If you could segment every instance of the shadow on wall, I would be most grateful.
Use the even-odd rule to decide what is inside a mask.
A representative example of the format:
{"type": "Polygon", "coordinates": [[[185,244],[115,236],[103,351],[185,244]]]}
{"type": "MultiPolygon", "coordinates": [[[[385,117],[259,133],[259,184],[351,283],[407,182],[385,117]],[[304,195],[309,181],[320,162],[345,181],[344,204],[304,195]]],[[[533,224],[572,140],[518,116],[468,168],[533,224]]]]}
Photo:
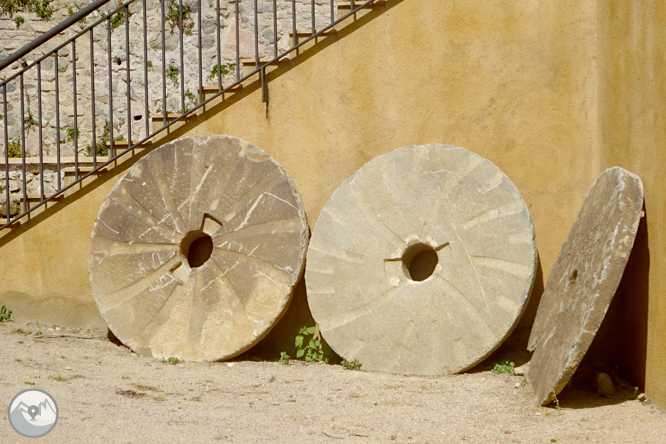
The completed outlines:
{"type": "Polygon", "coordinates": [[[638,387],[640,391],[644,391],[646,368],[649,280],[650,256],[648,247],[647,214],[643,206],[645,216],[641,219],[632,251],[618,289],[601,326],[583,362],[593,366],[603,363],[619,376],[626,380],[633,386],[638,387]]]}

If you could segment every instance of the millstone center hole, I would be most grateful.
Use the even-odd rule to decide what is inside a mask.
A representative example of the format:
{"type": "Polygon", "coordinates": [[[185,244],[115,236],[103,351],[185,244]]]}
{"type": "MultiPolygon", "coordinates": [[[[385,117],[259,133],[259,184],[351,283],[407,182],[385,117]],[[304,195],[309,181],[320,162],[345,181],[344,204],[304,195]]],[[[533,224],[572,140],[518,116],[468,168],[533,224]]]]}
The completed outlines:
{"type": "Polygon", "coordinates": [[[181,243],[181,255],[186,258],[190,268],[196,268],[202,266],[210,257],[213,250],[213,242],[211,237],[202,231],[197,230],[189,233],[185,236],[181,243]]]}
{"type": "Polygon", "coordinates": [[[438,257],[437,252],[429,245],[420,243],[411,246],[406,249],[402,257],[403,267],[407,277],[414,281],[422,281],[430,277],[433,273],[438,262],[438,257]]]}

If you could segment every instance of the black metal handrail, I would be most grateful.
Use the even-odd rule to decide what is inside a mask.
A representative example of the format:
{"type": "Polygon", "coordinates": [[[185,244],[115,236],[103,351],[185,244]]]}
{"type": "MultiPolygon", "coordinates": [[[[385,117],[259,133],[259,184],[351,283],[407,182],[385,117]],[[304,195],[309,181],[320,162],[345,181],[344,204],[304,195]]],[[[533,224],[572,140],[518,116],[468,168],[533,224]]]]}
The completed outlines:
{"type": "MultiPolygon", "coordinates": [[[[217,77],[217,91],[209,98],[204,100],[203,76],[201,7],[197,10],[196,27],[197,66],[190,70],[200,90],[191,108],[186,107],[186,69],[184,53],[186,9],[182,6],[184,0],[160,0],[161,75],[153,76],[153,81],[161,81],[162,90],[161,127],[151,132],[149,109],[149,89],[148,30],[145,0],[130,0],[115,8],[67,40],[0,83],[0,91],[3,101],[5,161],[5,201],[6,221],[0,223],[0,229],[7,227],[36,209],[58,197],[91,175],[95,174],[173,125],[183,120],[223,94],[234,90],[246,80],[258,74],[262,90],[262,100],[266,99],[266,68],[325,33],[350,16],[374,2],[382,3],[386,0],[351,1],[349,12],[335,19],[334,0],[330,0],[330,18],[328,10],[316,12],[315,0],[311,0],[308,36],[298,41],[296,0],[281,0],[291,4],[291,26],[293,40],[286,50],[280,51],[278,43],[278,0],[272,0],[272,30],[273,42],[264,46],[264,52],[273,53],[266,61],[260,57],[260,44],[257,0],[245,0],[245,4],[253,2],[254,24],[254,70],[242,77],[240,70],[241,60],[239,31],[240,21],[239,3],[243,0],[236,0],[231,22],[235,24],[235,53],[224,59],[235,61],[235,82],[223,87],[220,11],[220,1],[216,0],[215,10],[217,77]],[[84,174],[79,172],[79,147],[80,133],[77,86],[77,55],[76,44],[85,34],[89,34],[89,65],[92,159],[92,169],[84,174]],[[71,77],[73,104],[73,127],[68,127],[73,143],[75,175],[73,182],[64,186],[61,182],[62,173],[60,103],[60,52],[71,51],[71,77]],[[55,148],[57,185],[51,194],[45,194],[44,169],[44,119],[42,81],[42,66],[50,57],[54,57],[55,105],[55,148]],[[20,98],[21,195],[24,211],[11,216],[8,121],[7,117],[8,87],[18,79],[20,98]],[[138,70],[143,69],[143,110],[146,130],[140,128],[139,135],[133,141],[132,124],[132,103],[139,100],[132,98],[132,83],[130,59],[139,57],[130,53],[130,4],[141,1],[142,5],[143,60],[138,70]],[[125,66],[124,71],[126,117],[126,149],[116,151],[114,119],[114,77],[112,47],[112,31],[114,27],[113,20],[124,23],[125,66]],[[105,33],[107,44],[105,58],[108,92],[108,136],[109,154],[105,162],[97,158],[97,117],[103,115],[101,107],[97,107],[95,83],[97,79],[95,57],[95,36],[100,37],[95,31],[100,27],[105,33]],[[177,26],[179,30],[179,70],[174,68],[180,88],[180,108],[175,117],[169,117],[167,94],[167,76],[166,61],[165,25],[167,1],[171,8],[177,2],[177,26]],[[32,206],[28,205],[26,155],[26,125],[38,126],[39,160],[39,201],[32,206]],[[24,83],[30,69],[36,69],[37,122],[28,110],[26,117],[24,83]],[[324,18],[326,23],[317,28],[317,19],[320,23],[324,18]]],[[[108,2],[110,0],[97,0],[1,62],[0,66],[8,66],[18,60],[108,2]]],[[[116,66],[121,66],[119,57],[116,66]]]]}
{"type": "Polygon", "coordinates": [[[79,21],[109,2],[111,0],[95,0],[58,24],[48,31],[2,60],[0,62],[0,70],[6,68],[38,47],[44,44],[79,21]]]}

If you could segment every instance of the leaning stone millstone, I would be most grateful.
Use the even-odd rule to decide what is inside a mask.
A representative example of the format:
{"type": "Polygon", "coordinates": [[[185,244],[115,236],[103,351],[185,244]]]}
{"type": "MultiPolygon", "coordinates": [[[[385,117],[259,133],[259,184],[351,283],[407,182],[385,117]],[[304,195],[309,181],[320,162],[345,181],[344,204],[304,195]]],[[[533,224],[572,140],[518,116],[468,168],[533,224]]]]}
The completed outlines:
{"type": "Polygon", "coordinates": [[[334,193],[322,211],[314,229],[307,256],[306,281],[309,305],[325,339],[336,352],[349,361],[357,358],[367,370],[428,375],[448,374],[469,369],[490,354],[512,330],[526,306],[533,282],[537,255],[532,222],[527,207],[516,187],[493,163],[463,148],[444,145],[423,145],[403,148],[373,159],[343,183],[334,193]]]}
{"type": "Polygon", "coordinates": [[[565,387],[587,351],[606,313],[619,284],[632,248],[641,216],[643,201],[643,187],[639,177],[619,167],[614,167],[604,171],[587,193],[581,209],[550,273],[537,313],[527,348],[534,351],[527,375],[539,404],[546,405],[565,387]]]}
{"type": "Polygon", "coordinates": [[[268,332],[286,310],[294,287],[302,272],[308,237],[308,228],[301,200],[287,173],[264,151],[240,139],[222,136],[193,136],[170,142],[138,161],[118,182],[103,203],[93,229],[89,254],[90,280],[96,302],[111,331],[125,344],[137,352],[158,357],[176,357],[188,360],[218,360],[232,357],[250,348],[268,332]]]}

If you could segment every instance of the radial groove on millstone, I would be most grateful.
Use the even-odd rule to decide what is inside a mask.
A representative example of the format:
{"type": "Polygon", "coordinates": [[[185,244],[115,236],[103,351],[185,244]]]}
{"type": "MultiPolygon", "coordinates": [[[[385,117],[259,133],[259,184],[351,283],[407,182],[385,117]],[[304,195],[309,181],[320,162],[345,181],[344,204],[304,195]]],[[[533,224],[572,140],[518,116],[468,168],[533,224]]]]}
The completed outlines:
{"type": "Polygon", "coordinates": [[[527,208],[518,190],[494,164],[465,149],[444,145],[425,145],[403,148],[371,160],[341,185],[327,202],[315,226],[307,256],[306,279],[308,302],[324,338],[338,354],[348,360],[358,359],[366,370],[429,375],[454,373],[470,368],[490,354],[512,330],[526,306],[533,282],[537,256],[532,222],[527,208]]]}
{"type": "Polygon", "coordinates": [[[285,311],[295,285],[302,274],[309,233],[301,200],[287,173],[264,151],[242,140],[224,136],[191,136],[171,142],[142,158],[119,180],[103,203],[92,232],[89,254],[89,270],[93,294],[103,318],[116,337],[137,352],[154,356],[209,361],[230,358],[248,349],[264,337],[285,311]]]}
{"type": "Polygon", "coordinates": [[[534,351],[527,375],[539,404],[546,405],[553,401],[571,378],[590,346],[602,322],[619,284],[632,249],[642,213],[643,197],[643,186],[639,177],[619,167],[613,167],[604,171],[588,191],[576,220],[559,252],[558,257],[550,272],[539,306],[527,348],[534,351]]]}

